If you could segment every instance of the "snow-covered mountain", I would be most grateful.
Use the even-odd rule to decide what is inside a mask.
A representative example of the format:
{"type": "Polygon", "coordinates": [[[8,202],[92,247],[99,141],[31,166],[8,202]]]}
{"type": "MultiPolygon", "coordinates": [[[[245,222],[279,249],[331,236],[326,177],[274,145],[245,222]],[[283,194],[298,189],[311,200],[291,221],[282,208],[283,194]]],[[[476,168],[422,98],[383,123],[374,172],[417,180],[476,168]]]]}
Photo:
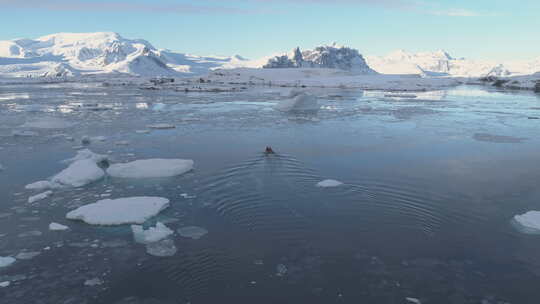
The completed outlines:
{"type": "Polygon", "coordinates": [[[0,74],[11,76],[68,76],[85,74],[108,73],[122,73],[145,76],[169,75],[174,76],[204,74],[211,70],[225,66],[230,67],[243,67],[248,65],[248,61],[240,56],[228,57],[205,57],[189,55],[166,50],[158,50],[148,42],[141,39],[125,39],[116,33],[106,32],[96,33],[62,33],[49,35],[34,39],[18,39],[7,41],[0,41],[0,74]]]}
{"type": "Polygon", "coordinates": [[[399,50],[384,56],[367,56],[366,59],[369,66],[379,73],[388,74],[417,74],[427,76],[448,76],[471,77],[496,76],[528,75],[540,71],[540,60],[521,62],[516,61],[503,63],[491,61],[470,60],[463,58],[455,58],[451,56],[443,50],[432,52],[409,53],[403,50],[399,50]]]}
{"type": "Polygon", "coordinates": [[[322,46],[316,47],[315,49],[302,51],[298,48],[294,49],[291,53],[270,58],[262,68],[328,68],[344,70],[354,72],[360,74],[377,74],[367,65],[363,56],[355,49],[334,45],[322,46]]]}

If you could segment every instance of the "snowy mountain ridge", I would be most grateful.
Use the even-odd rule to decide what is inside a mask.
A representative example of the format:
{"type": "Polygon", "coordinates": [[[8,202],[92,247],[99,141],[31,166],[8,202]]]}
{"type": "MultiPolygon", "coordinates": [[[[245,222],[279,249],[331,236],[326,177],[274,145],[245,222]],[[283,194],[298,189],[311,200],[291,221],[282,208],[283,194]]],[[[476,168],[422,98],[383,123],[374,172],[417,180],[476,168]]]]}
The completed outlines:
{"type": "Polygon", "coordinates": [[[443,50],[439,50],[434,52],[428,52],[410,53],[403,50],[397,50],[385,56],[367,56],[366,60],[369,66],[379,73],[388,74],[417,74],[425,76],[438,76],[471,77],[496,76],[501,77],[519,75],[530,75],[540,70],[540,58],[532,61],[519,61],[499,62],[479,60],[471,60],[463,58],[454,58],[447,52],[443,50]]]}
{"type": "Polygon", "coordinates": [[[152,46],[148,41],[140,39],[126,39],[114,32],[98,32],[96,33],[61,33],[44,36],[36,39],[18,39],[6,41],[0,41],[0,74],[6,74],[12,76],[71,76],[85,74],[110,73],[123,73],[142,76],[168,75],[173,76],[205,74],[210,70],[226,65],[230,67],[242,66],[247,60],[239,56],[227,57],[206,57],[196,56],[165,50],[159,50],[152,46]]]}

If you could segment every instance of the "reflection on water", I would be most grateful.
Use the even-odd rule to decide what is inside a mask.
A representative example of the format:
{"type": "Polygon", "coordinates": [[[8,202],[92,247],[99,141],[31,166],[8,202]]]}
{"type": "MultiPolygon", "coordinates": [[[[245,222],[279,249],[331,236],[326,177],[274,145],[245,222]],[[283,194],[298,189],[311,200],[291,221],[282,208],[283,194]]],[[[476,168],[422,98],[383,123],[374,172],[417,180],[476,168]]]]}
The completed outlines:
{"type": "Polygon", "coordinates": [[[443,91],[413,93],[416,98],[385,97],[395,93],[315,88],[311,93],[319,97],[320,111],[309,115],[277,112],[272,107],[288,95],[288,89],[252,89],[242,93],[197,94],[163,91],[144,91],[133,87],[105,88],[92,84],[57,84],[44,86],[11,86],[2,94],[11,98],[0,104],[0,222],[0,256],[34,257],[0,269],[0,282],[11,281],[10,286],[0,289],[0,303],[105,303],[334,303],[405,303],[409,297],[424,303],[536,303],[539,297],[540,247],[538,235],[523,234],[510,223],[513,216],[538,208],[540,172],[531,169],[539,160],[538,120],[527,118],[540,115],[540,99],[535,94],[490,92],[472,86],[443,91]],[[145,225],[161,222],[174,231],[189,226],[203,227],[209,233],[199,239],[184,238],[177,233],[170,239],[178,250],[173,257],[155,257],[147,254],[145,246],[134,243],[129,226],[97,227],[65,220],[67,211],[100,199],[142,195],[168,197],[172,206],[145,225]],[[24,189],[25,184],[50,177],[66,167],[60,160],[72,158],[86,136],[92,140],[84,147],[109,156],[112,163],[147,158],[194,158],[196,170],[186,175],[165,179],[127,180],[108,177],[82,188],[54,190],[53,196],[30,205],[28,197],[37,193],[24,189]],[[334,188],[315,187],[318,181],[335,178],[345,184],[334,188]],[[71,227],[62,233],[47,230],[52,221],[71,227]],[[147,130],[148,124],[171,123],[176,129],[147,130]],[[36,135],[28,138],[11,134],[30,130],[36,135]],[[103,285],[85,286],[84,282],[97,278],[103,285]],[[263,154],[264,147],[271,145],[276,154],[263,154]]]}

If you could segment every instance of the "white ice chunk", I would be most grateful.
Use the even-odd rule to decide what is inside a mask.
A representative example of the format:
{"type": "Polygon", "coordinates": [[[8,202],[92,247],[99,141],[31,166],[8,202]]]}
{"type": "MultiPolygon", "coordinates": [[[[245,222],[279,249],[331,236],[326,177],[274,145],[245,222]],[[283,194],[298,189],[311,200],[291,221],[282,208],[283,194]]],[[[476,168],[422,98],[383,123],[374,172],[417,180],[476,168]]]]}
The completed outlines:
{"type": "Polygon", "coordinates": [[[159,257],[167,257],[175,255],[177,251],[177,249],[175,245],[173,240],[169,239],[165,239],[157,242],[146,244],[146,250],[148,254],[159,257]]]}
{"type": "Polygon", "coordinates": [[[529,233],[540,234],[540,211],[530,211],[523,214],[514,216],[514,222],[520,226],[519,228],[522,228],[523,232],[529,233]]]}
{"type": "Polygon", "coordinates": [[[416,304],[421,304],[421,301],[419,299],[410,297],[407,297],[406,300],[408,302],[416,304]]]}
{"type": "Polygon", "coordinates": [[[72,163],[79,160],[84,160],[88,159],[94,161],[92,162],[99,163],[108,160],[108,156],[107,155],[99,154],[95,153],[88,149],[83,149],[78,151],[75,157],[61,161],[64,163],[72,163]]]}
{"type": "Polygon", "coordinates": [[[100,200],[94,203],[82,206],[66,214],[66,218],[74,220],[81,220],[89,224],[100,225],[142,224],[150,218],[156,215],[169,206],[169,199],[158,197],[127,197],[129,198],[109,199],[100,200]]]}
{"type": "Polygon", "coordinates": [[[39,181],[26,185],[25,188],[29,190],[41,190],[54,188],[54,185],[49,181],[45,181],[39,181]]]}
{"type": "Polygon", "coordinates": [[[193,239],[199,239],[208,233],[208,230],[205,229],[201,227],[193,226],[185,226],[187,227],[182,227],[178,229],[177,230],[180,236],[193,239]]]}
{"type": "Polygon", "coordinates": [[[15,256],[16,259],[23,260],[29,260],[39,255],[42,252],[21,252],[15,256]]]}
{"type": "Polygon", "coordinates": [[[131,228],[134,236],[135,242],[143,244],[147,244],[159,241],[165,238],[174,233],[173,231],[160,222],[158,222],[155,227],[150,227],[146,230],[143,229],[143,226],[139,225],[132,225],[131,228]]]}
{"type": "Polygon", "coordinates": [[[28,131],[14,130],[16,131],[12,131],[12,136],[17,137],[29,137],[38,136],[38,133],[32,131],[28,131]]]}
{"type": "Polygon", "coordinates": [[[47,198],[53,194],[53,192],[49,190],[39,194],[32,196],[28,198],[28,203],[33,203],[47,198]]]}
{"type": "Polygon", "coordinates": [[[51,180],[52,183],[60,186],[58,187],[64,187],[68,186],[75,187],[81,187],[100,179],[105,175],[103,170],[91,159],[84,159],[73,162],[68,167],[53,177],[51,180]]]}
{"type": "Polygon", "coordinates": [[[0,282],[0,288],[4,288],[10,286],[11,282],[10,284],[10,281],[2,281],[4,282],[0,282]]]}
{"type": "Polygon", "coordinates": [[[1,257],[0,255],[0,268],[9,266],[15,262],[16,260],[15,258],[11,257],[1,257]]]}
{"type": "Polygon", "coordinates": [[[59,129],[68,128],[72,126],[74,124],[58,118],[50,117],[44,117],[46,118],[42,118],[28,122],[27,122],[20,127],[24,128],[47,129],[59,129]]]}
{"type": "Polygon", "coordinates": [[[324,187],[322,188],[331,187],[336,187],[342,185],[343,185],[343,183],[339,181],[330,179],[326,179],[328,180],[324,180],[316,184],[317,187],[324,187]]]}
{"type": "Polygon", "coordinates": [[[84,282],[84,285],[87,286],[91,287],[101,285],[104,283],[100,278],[92,278],[94,279],[89,279],[84,282]]]}
{"type": "Polygon", "coordinates": [[[152,124],[147,126],[148,128],[155,129],[171,129],[175,128],[175,125],[164,123],[159,123],[157,124],[152,124]]]}
{"type": "Polygon", "coordinates": [[[175,159],[147,159],[145,160],[139,160],[131,162],[111,165],[107,170],[107,172],[110,176],[124,178],[147,178],[170,177],[183,174],[193,169],[194,164],[193,160],[175,159]]]}
{"type": "Polygon", "coordinates": [[[316,111],[320,108],[319,107],[316,97],[310,94],[304,93],[300,93],[295,95],[290,99],[283,100],[275,106],[275,109],[285,112],[289,112],[316,111]]]}
{"type": "Polygon", "coordinates": [[[69,227],[58,223],[52,222],[49,226],[49,230],[54,231],[63,231],[69,229],[69,227]]]}

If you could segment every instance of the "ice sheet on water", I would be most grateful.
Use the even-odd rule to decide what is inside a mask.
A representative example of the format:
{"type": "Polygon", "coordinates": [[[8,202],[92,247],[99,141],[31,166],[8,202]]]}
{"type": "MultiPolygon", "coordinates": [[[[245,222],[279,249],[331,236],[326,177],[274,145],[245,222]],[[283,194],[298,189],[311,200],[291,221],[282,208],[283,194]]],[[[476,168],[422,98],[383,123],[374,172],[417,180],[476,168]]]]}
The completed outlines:
{"type": "Polygon", "coordinates": [[[132,225],[131,228],[133,233],[134,239],[137,243],[143,244],[147,244],[159,241],[164,239],[170,235],[174,233],[173,231],[160,222],[157,222],[155,227],[149,227],[148,229],[144,229],[142,225],[132,225]]]}
{"type": "Polygon", "coordinates": [[[514,216],[513,222],[519,230],[525,233],[536,234],[540,234],[540,211],[529,211],[523,214],[514,216]]]}
{"type": "Polygon", "coordinates": [[[37,119],[32,121],[28,121],[19,127],[23,128],[44,129],[61,129],[68,128],[74,125],[73,124],[73,123],[57,118],[51,117],[45,117],[43,118],[37,119]]]}
{"type": "Polygon", "coordinates": [[[108,174],[113,177],[126,178],[147,178],[170,177],[180,175],[192,170],[194,164],[193,160],[177,159],[147,159],[145,160],[139,160],[131,162],[111,165],[107,170],[108,174]]]}
{"type": "Polygon", "coordinates": [[[54,231],[63,231],[69,229],[69,227],[68,226],[53,222],[49,224],[49,230],[54,231]]]}
{"type": "Polygon", "coordinates": [[[44,192],[43,192],[36,195],[32,196],[28,198],[28,203],[33,203],[47,198],[53,194],[53,192],[49,190],[44,192]]]}
{"type": "Polygon", "coordinates": [[[163,123],[160,123],[156,124],[152,124],[147,126],[148,128],[155,129],[172,129],[176,128],[176,126],[171,124],[163,123]]]}
{"type": "Polygon", "coordinates": [[[81,220],[89,224],[96,225],[110,225],[133,224],[141,224],[150,218],[156,215],[169,206],[169,200],[161,197],[126,197],[128,198],[108,199],[100,200],[94,203],[82,206],[66,214],[66,218],[74,220],[81,220]]]}
{"type": "Polygon", "coordinates": [[[13,132],[12,130],[12,136],[17,137],[32,137],[40,135],[37,132],[31,131],[18,130],[14,130],[13,132]]]}
{"type": "Polygon", "coordinates": [[[10,281],[2,281],[4,282],[0,282],[0,288],[4,288],[10,286],[11,282],[10,284],[10,281]]]}
{"type": "Polygon", "coordinates": [[[197,240],[201,238],[209,232],[204,228],[196,226],[188,226],[186,227],[182,227],[177,229],[177,233],[178,232],[180,236],[197,240]]]}
{"type": "Polygon", "coordinates": [[[173,240],[169,239],[165,239],[160,241],[152,243],[146,245],[146,252],[151,255],[159,257],[169,257],[175,255],[177,251],[177,249],[175,245],[173,240]]]}
{"type": "Polygon", "coordinates": [[[28,260],[32,259],[37,256],[41,254],[41,252],[37,252],[37,251],[35,252],[22,252],[16,255],[15,258],[19,260],[28,260]]]}
{"type": "Polygon", "coordinates": [[[75,157],[61,161],[64,163],[72,163],[76,161],[83,160],[91,160],[96,163],[100,163],[108,160],[108,156],[107,155],[99,154],[95,153],[88,149],[83,149],[78,151],[75,157]]]}
{"type": "Polygon", "coordinates": [[[289,99],[283,100],[276,105],[274,109],[284,112],[304,112],[308,111],[310,112],[319,110],[318,102],[316,96],[306,93],[299,93],[293,96],[289,99]]]}
{"type": "Polygon", "coordinates": [[[0,255],[0,268],[6,267],[11,265],[12,264],[16,261],[16,259],[12,257],[1,257],[0,255]]]}
{"type": "Polygon", "coordinates": [[[344,184],[343,183],[339,181],[330,179],[326,179],[328,180],[324,180],[316,184],[317,187],[321,187],[325,188],[330,187],[335,187],[339,186],[344,184]]]}
{"type": "Polygon", "coordinates": [[[51,182],[59,187],[81,187],[100,179],[105,175],[103,170],[98,166],[94,160],[90,159],[84,159],[75,161],[69,165],[69,167],[65,169],[56,175],[52,177],[51,182]]]}

